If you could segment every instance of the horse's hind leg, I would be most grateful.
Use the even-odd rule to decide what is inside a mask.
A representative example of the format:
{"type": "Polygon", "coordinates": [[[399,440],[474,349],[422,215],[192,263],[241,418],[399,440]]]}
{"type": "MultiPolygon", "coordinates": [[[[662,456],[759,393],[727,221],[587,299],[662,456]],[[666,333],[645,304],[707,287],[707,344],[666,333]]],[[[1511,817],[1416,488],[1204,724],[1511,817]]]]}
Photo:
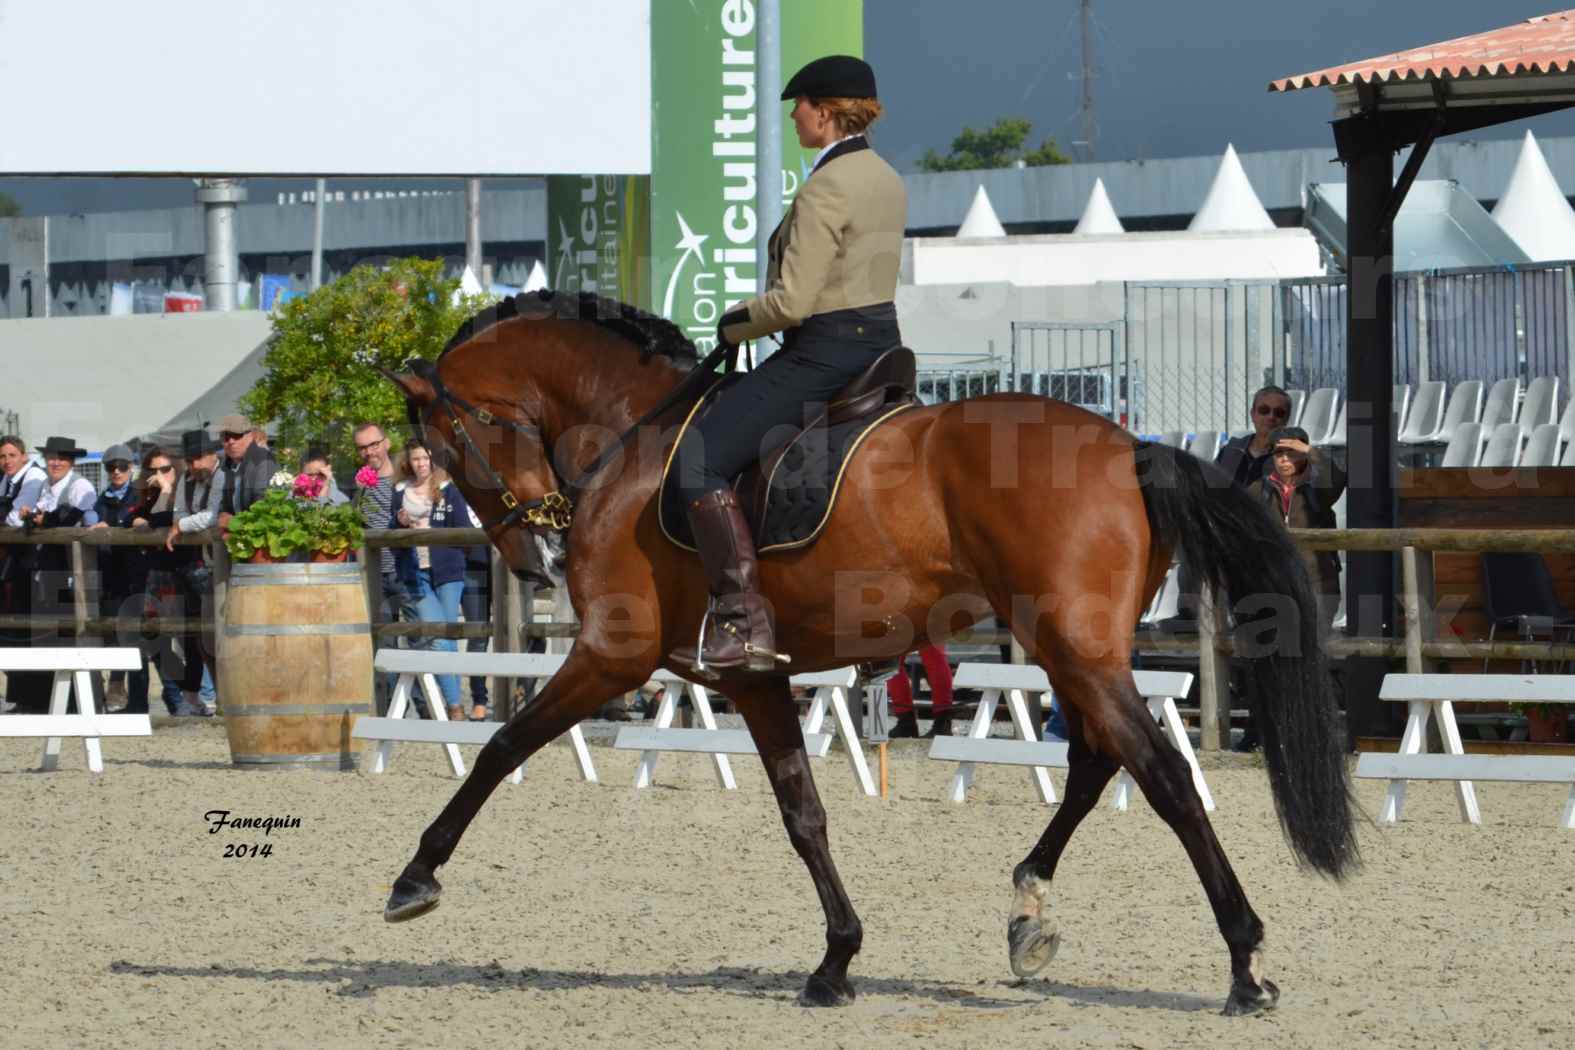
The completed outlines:
{"type": "Polygon", "coordinates": [[[1230,954],[1232,982],[1224,1014],[1248,1014],[1274,1007],[1279,989],[1262,975],[1263,928],[1213,831],[1184,758],[1163,735],[1143,703],[1124,661],[1080,661],[1069,652],[1050,675],[1057,692],[1081,711],[1084,739],[1090,750],[1110,763],[1125,766],[1155,811],[1177,834],[1197,871],[1230,954]]]}
{"type": "Polygon", "coordinates": [[[1080,715],[1074,706],[1062,704],[1069,735],[1069,772],[1064,798],[1054,817],[1028,856],[1013,870],[1014,901],[1007,925],[1010,964],[1014,974],[1022,978],[1034,976],[1052,960],[1060,943],[1059,930],[1048,912],[1050,886],[1059,859],[1075,829],[1097,803],[1103,789],[1118,768],[1115,762],[1090,750],[1083,738],[1080,715]]]}
{"type": "Polygon", "coordinates": [[[593,713],[608,699],[644,683],[645,674],[614,674],[593,663],[591,658],[576,659],[572,652],[562,668],[531,701],[493,735],[480,752],[467,778],[434,822],[422,834],[417,852],[396,881],[383,915],[388,922],[400,922],[420,916],[438,905],[441,889],[434,871],[449,860],[466,828],[499,783],[533,753],[593,713]]]}
{"type": "Polygon", "coordinates": [[[812,1006],[843,1006],[855,998],[855,989],[847,975],[848,966],[862,944],[862,926],[842,884],[830,854],[825,813],[810,770],[796,709],[786,676],[774,676],[725,687],[724,693],[738,705],[752,736],[777,799],[790,841],[808,868],[826,915],[827,953],[807,982],[799,1001],[812,1006]]]}

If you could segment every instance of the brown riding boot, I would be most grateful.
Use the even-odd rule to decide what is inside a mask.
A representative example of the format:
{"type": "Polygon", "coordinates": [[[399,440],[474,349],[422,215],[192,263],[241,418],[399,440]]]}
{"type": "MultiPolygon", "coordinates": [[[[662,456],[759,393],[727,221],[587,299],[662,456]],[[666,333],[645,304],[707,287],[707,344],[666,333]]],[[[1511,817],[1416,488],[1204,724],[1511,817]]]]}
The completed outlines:
{"type": "Polygon", "coordinates": [[[775,672],[789,660],[776,652],[772,611],[759,593],[758,560],[751,531],[731,489],[717,489],[693,501],[686,511],[709,585],[711,604],[699,660],[694,647],[684,647],[671,654],[676,662],[703,669],[729,670],[742,669],[753,672],[775,672]]]}

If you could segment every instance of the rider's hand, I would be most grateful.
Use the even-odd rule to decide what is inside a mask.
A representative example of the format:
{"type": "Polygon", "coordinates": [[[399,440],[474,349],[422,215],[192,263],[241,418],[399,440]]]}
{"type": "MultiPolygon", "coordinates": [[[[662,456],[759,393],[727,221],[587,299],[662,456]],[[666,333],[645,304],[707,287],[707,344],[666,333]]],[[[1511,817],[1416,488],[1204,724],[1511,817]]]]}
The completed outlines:
{"type": "Polygon", "coordinates": [[[742,329],[751,321],[747,307],[740,305],[723,314],[717,325],[717,339],[718,345],[729,349],[737,347],[743,338],[742,329]]]}

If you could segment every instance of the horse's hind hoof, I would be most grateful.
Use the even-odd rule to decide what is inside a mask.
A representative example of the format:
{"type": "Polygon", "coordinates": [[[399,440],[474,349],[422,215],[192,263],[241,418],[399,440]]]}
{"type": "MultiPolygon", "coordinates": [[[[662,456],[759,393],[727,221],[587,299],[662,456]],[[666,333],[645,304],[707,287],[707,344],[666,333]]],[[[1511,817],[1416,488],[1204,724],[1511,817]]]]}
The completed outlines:
{"type": "Polygon", "coordinates": [[[856,993],[851,981],[845,977],[839,982],[835,982],[830,979],[814,973],[809,978],[804,989],[799,998],[800,1005],[811,1007],[837,1007],[849,1005],[856,999],[856,993]]]}
{"type": "Polygon", "coordinates": [[[1264,979],[1260,987],[1255,989],[1251,985],[1234,983],[1222,1013],[1226,1016],[1247,1016],[1272,1010],[1277,1004],[1279,997],[1279,990],[1271,980],[1264,979]]]}
{"type": "Polygon", "coordinates": [[[1054,930],[1047,931],[1041,920],[1019,915],[1010,921],[1008,927],[1009,956],[1011,969],[1018,978],[1026,979],[1036,976],[1052,961],[1059,948],[1060,934],[1054,930]]]}
{"type": "Polygon", "coordinates": [[[434,909],[440,902],[441,886],[431,874],[424,877],[412,874],[407,870],[395,883],[384,913],[385,921],[392,923],[404,922],[419,917],[434,909]]]}

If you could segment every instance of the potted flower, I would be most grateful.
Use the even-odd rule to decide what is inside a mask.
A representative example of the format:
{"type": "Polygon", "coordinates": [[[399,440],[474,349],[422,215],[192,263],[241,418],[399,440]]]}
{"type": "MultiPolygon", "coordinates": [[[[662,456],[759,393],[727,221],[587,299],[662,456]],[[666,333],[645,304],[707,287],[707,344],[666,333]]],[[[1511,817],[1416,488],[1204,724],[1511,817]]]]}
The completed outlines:
{"type": "Polygon", "coordinates": [[[1532,743],[1562,743],[1566,741],[1569,711],[1566,705],[1558,704],[1528,703],[1515,703],[1510,706],[1527,719],[1528,733],[1528,741],[1532,743]]]}
{"type": "Polygon", "coordinates": [[[344,561],[351,548],[359,545],[362,538],[361,522],[355,509],[347,504],[332,508],[317,502],[323,482],[319,479],[282,471],[272,477],[268,491],[253,505],[230,519],[225,537],[226,548],[236,562],[269,562],[286,560],[300,552],[308,552],[314,561],[344,561]]]}

